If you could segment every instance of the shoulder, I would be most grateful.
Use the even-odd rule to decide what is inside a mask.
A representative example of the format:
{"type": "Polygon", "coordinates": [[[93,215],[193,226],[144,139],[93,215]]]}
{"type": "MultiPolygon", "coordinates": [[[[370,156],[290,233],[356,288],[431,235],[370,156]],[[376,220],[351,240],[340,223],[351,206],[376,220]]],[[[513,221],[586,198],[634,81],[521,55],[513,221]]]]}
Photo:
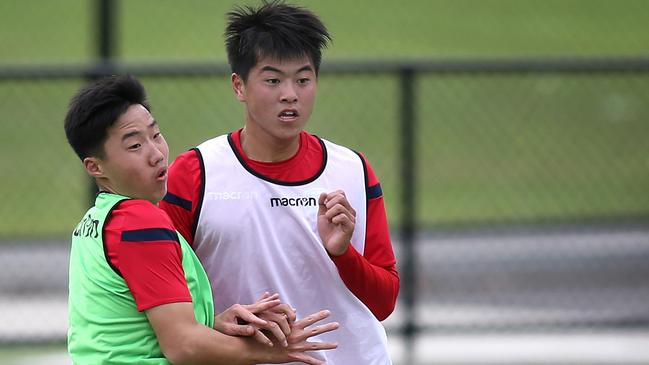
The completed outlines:
{"type": "Polygon", "coordinates": [[[312,137],[322,141],[325,145],[329,153],[333,152],[338,151],[342,152],[346,154],[356,156],[355,158],[359,158],[363,166],[364,171],[366,175],[367,187],[371,187],[380,183],[372,167],[364,153],[355,150],[345,146],[341,145],[335,143],[325,139],[321,139],[313,135],[312,137]]]}
{"type": "Polygon", "coordinates": [[[193,182],[200,178],[203,168],[202,158],[199,151],[196,149],[192,149],[181,154],[173,161],[169,167],[168,174],[168,188],[172,190],[178,190],[178,185],[183,186],[189,182],[193,182]]]}
{"type": "Polygon", "coordinates": [[[359,152],[357,152],[362,161],[367,174],[367,181],[368,187],[370,187],[379,184],[379,181],[371,165],[366,157],[363,153],[359,152]]]}
{"type": "Polygon", "coordinates": [[[139,199],[131,199],[120,202],[115,208],[111,214],[112,221],[118,222],[121,231],[158,228],[174,230],[173,224],[167,214],[157,206],[148,201],[139,199]]]}
{"type": "Polygon", "coordinates": [[[203,142],[196,147],[192,149],[200,159],[202,154],[209,154],[207,155],[223,153],[224,151],[228,151],[233,148],[235,143],[234,139],[235,139],[237,135],[236,131],[231,133],[225,134],[214,137],[203,142]]]}
{"type": "Polygon", "coordinates": [[[352,148],[346,146],[332,141],[325,138],[321,138],[316,136],[312,136],[317,139],[324,148],[328,159],[332,158],[346,160],[354,163],[358,163],[359,158],[360,154],[352,148]]]}
{"type": "Polygon", "coordinates": [[[177,156],[174,160],[170,166],[170,168],[190,168],[194,166],[200,167],[199,160],[199,153],[196,149],[192,149],[177,156]]]}

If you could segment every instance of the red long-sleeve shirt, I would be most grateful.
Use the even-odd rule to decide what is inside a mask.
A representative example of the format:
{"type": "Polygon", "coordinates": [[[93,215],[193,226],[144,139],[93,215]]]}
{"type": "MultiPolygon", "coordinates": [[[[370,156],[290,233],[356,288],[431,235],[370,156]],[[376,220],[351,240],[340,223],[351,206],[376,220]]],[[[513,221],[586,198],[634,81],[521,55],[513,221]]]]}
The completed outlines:
{"type": "Polygon", "coordinates": [[[103,232],[105,251],[110,265],[123,277],[135,300],[138,310],[142,311],[163,304],[178,302],[192,302],[182,265],[182,250],[179,243],[169,238],[175,234],[173,224],[165,212],[147,201],[134,199],[123,201],[117,204],[106,221],[103,232]],[[173,234],[160,234],[171,231],[173,234]],[[129,238],[137,235],[137,239],[129,238]]]}
{"type": "MultiPolygon", "coordinates": [[[[350,244],[348,249],[343,255],[331,258],[336,266],[343,281],[351,292],[359,298],[372,312],[380,320],[387,318],[394,309],[399,289],[399,278],[396,268],[396,263],[390,239],[383,198],[379,182],[368,162],[364,160],[367,170],[367,189],[368,195],[365,247],[362,255],[350,244]]],[[[195,151],[191,150],[178,156],[169,169],[168,194],[159,206],[168,213],[178,230],[191,245],[196,229],[199,201],[203,187],[201,164],[195,151]]],[[[318,138],[303,131],[300,135],[300,146],[298,152],[291,158],[285,161],[268,163],[249,159],[241,147],[240,130],[231,134],[234,145],[249,167],[259,174],[274,180],[285,182],[305,181],[315,175],[322,167],[324,152],[318,138]]]]}

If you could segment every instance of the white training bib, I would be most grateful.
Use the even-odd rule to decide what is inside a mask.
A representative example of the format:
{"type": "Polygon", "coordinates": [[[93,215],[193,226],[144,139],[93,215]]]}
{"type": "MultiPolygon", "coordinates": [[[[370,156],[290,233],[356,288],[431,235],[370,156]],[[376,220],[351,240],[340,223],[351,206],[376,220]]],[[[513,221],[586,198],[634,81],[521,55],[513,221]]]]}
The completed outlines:
{"type": "Polygon", "coordinates": [[[312,354],[332,365],[380,365],[391,364],[387,350],[387,342],[384,328],[365,305],[348,290],[324,247],[317,230],[318,197],[321,193],[342,189],[356,212],[356,223],[351,245],[360,253],[364,253],[367,202],[366,195],[366,173],[360,156],[347,148],[322,140],[325,159],[322,170],[312,180],[288,184],[269,180],[249,169],[235,153],[226,134],[208,141],[198,146],[204,169],[204,191],[193,246],[209,277],[212,286],[216,314],[237,303],[246,304],[254,302],[265,292],[280,293],[280,299],[297,309],[299,318],[323,309],[331,310],[331,316],[326,320],[340,322],[340,329],[318,336],[312,340],[337,342],[339,348],[312,354]]]}

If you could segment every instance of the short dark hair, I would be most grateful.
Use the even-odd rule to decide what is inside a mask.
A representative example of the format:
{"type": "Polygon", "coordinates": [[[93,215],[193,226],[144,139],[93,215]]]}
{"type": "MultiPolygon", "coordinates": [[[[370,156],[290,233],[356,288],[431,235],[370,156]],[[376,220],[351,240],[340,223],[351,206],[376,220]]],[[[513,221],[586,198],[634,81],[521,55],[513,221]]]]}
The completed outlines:
{"type": "Polygon", "coordinates": [[[331,38],[326,28],[319,18],[312,12],[302,7],[286,4],[280,1],[263,1],[259,9],[251,6],[237,7],[227,14],[228,22],[225,33],[227,55],[232,72],[237,74],[246,81],[250,70],[262,57],[274,57],[280,60],[288,60],[308,56],[314,64],[316,76],[320,66],[322,49],[326,47],[331,38]]]}
{"type": "Polygon", "coordinates": [[[103,146],[107,138],[107,131],[131,105],[140,104],[150,111],[150,107],[146,99],[146,95],[144,87],[134,76],[128,75],[111,76],[100,79],[80,89],[71,100],[65,120],[64,126],[67,139],[69,143],[81,160],[89,156],[103,157],[104,151],[103,146]]]}

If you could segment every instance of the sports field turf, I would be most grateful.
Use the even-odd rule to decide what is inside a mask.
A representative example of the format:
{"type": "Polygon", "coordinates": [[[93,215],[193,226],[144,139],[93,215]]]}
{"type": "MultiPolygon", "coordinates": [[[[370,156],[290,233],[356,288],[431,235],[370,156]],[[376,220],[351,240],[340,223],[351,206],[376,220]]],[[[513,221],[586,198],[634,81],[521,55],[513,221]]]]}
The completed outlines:
{"type": "MultiPolygon", "coordinates": [[[[418,218],[422,225],[520,220],[563,219],[649,215],[649,74],[623,74],[501,75],[424,74],[417,79],[418,218]]],[[[642,1],[495,1],[353,1],[298,1],[318,12],[329,27],[335,42],[325,53],[325,60],[342,60],[598,56],[649,56],[649,3],[642,1]]],[[[2,168],[0,218],[0,237],[29,236],[66,236],[87,205],[88,182],[78,161],[66,144],[61,126],[66,103],[83,80],[0,81],[0,164],[2,168]]],[[[393,75],[323,75],[320,81],[318,102],[308,130],[366,153],[381,180],[391,222],[399,223],[399,98],[398,79],[393,75]]],[[[225,13],[234,1],[212,1],[131,0],[119,2],[118,58],[132,62],[161,61],[225,61],[221,35],[225,13]]],[[[0,63],[81,63],[93,60],[92,2],[65,0],[51,2],[7,0],[0,2],[0,63]]],[[[174,156],[206,138],[239,127],[243,109],[231,95],[227,78],[145,78],[155,117],[160,121],[174,156]]]]}

